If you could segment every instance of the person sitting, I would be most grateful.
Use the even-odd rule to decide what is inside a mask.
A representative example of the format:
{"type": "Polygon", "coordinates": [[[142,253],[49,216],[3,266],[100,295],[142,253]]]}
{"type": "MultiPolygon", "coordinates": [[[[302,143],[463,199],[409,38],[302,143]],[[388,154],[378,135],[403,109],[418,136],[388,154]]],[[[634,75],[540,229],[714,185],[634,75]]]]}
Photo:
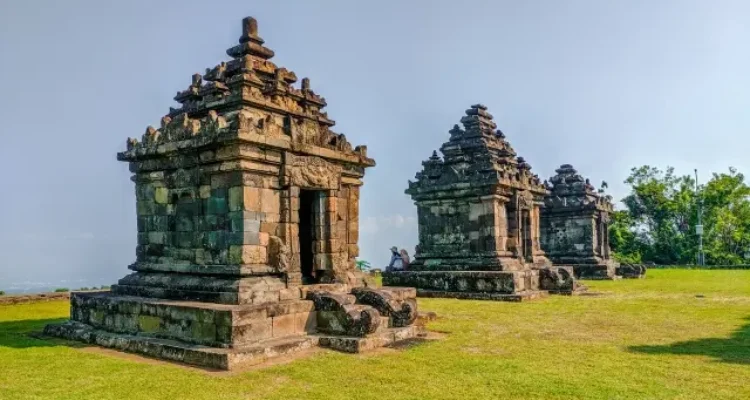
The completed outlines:
{"type": "Polygon", "coordinates": [[[405,249],[401,249],[400,251],[400,255],[402,260],[402,267],[404,270],[408,269],[408,267],[410,263],[410,259],[408,253],[405,249]]]}
{"type": "Polygon", "coordinates": [[[393,246],[390,250],[391,250],[391,259],[389,264],[386,268],[386,271],[403,270],[403,260],[399,252],[397,247],[393,246]]]}

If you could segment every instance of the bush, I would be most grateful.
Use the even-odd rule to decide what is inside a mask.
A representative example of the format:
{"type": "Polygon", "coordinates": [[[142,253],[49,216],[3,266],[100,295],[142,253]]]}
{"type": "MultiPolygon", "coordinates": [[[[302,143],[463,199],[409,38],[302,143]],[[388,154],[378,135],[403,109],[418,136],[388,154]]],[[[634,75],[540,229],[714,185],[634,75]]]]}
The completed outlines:
{"type": "Polygon", "coordinates": [[[5,295],[5,292],[1,290],[0,291],[0,296],[5,295]]]}
{"type": "Polygon", "coordinates": [[[70,290],[67,288],[58,288],[54,290],[54,292],[59,293],[65,292],[69,292],[70,290]]]}
{"type": "Polygon", "coordinates": [[[109,290],[110,288],[111,287],[107,285],[103,285],[99,288],[102,290],[109,290]]]}

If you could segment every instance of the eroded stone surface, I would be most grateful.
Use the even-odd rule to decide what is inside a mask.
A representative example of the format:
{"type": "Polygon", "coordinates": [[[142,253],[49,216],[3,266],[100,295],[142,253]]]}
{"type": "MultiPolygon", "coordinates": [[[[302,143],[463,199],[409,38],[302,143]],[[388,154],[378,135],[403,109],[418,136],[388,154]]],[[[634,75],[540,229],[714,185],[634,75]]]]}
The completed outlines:
{"type": "MultiPolygon", "coordinates": [[[[192,77],[189,87],[174,96],[180,107],[170,109],[157,128],[148,127],[140,140],[128,139],[118,159],[129,163],[136,194],[137,228],[136,260],[129,268],[133,271],[105,294],[74,294],[71,298],[71,322],[46,326],[47,334],[188,363],[223,368],[317,345],[317,334],[357,336],[354,346],[359,350],[398,339],[398,331],[380,332],[400,327],[409,332],[414,319],[400,311],[384,315],[370,305],[359,303],[349,290],[369,284],[355,264],[358,255],[359,191],[366,168],[376,165],[364,146],[353,147],[343,134],[332,132],[333,122],[323,110],[327,101],[313,91],[307,77],[295,88],[296,74],[270,61],[275,52],[265,47],[253,18],[245,18],[239,44],[226,51],[231,59],[192,77]]],[[[398,291],[398,304],[410,304],[416,316],[415,291],[398,291]]]]}
{"type": "Polygon", "coordinates": [[[613,207],[610,196],[603,194],[603,188],[598,194],[588,179],[584,179],[571,164],[565,164],[559,167],[548,185],[549,193],[544,199],[545,205],[541,213],[541,243],[547,255],[554,264],[573,266],[576,277],[591,279],[612,279],[616,277],[616,269],[619,265],[611,256],[608,233],[611,214],[613,207]]]}
{"type": "Polygon", "coordinates": [[[408,271],[383,273],[384,285],[415,286],[420,294],[434,296],[445,293],[447,297],[510,299],[534,298],[539,288],[539,270],[549,269],[551,264],[540,244],[540,213],[548,191],[523,157],[518,157],[503,133],[497,127],[485,106],[478,104],[470,107],[461,121],[462,126],[456,125],[450,131],[450,139],[441,146],[442,158],[436,151],[423,164],[423,168],[406,190],[417,206],[419,234],[419,246],[408,271]]]}

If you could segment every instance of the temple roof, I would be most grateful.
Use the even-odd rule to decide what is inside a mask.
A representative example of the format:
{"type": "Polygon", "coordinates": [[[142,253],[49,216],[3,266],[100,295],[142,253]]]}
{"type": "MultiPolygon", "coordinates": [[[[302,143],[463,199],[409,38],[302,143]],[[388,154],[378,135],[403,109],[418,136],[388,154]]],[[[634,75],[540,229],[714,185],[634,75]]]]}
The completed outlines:
{"type": "Polygon", "coordinates": [[[425,190],[449,190],[451,185],[470,184],[477,186],[499,186],[511,189],[525,189],[540,194],[547,194],[537,175],[531,173],[531,167],[522,157],[518,157],[515,151],[505,137],[502,131],[498,130],[492,116],[483,104],[475,104],[470,107],[460,121],[462,126],[456,125],[449,131],[451,138],[441,146],[442,159],[435,150],[429,159],[423,162],[423,170],[416,175],[416,182],[409,182],[409,194],[425,190]]]}
{"type": "MultiPolygon", "coordinates": [[[[242,33],[237,44],[225,51],[232,59],[205,70],[204,74],[194,74],[188,87],[175,95],[174,100],[179,103],[179,107],[170,107],[169,111],[162,119],[161,128],[148,127],[140,142],[135,139],[127,139],[128,151],[119,154],[119,159],[128,161],[156,155],[156,147],[171,143],[181,142],[179,148],[189,148],[207,144],[214,137],[229,132],[246,135],[262,135],[273,140],[261,140],[265,145],[311,153],[322,153],[314,149],[304,150],[310,146],[332,150],[324,153],[336,157],[341,154],[343,160],[366,166],[374,165],[374,161],[366,157],[366,147],[360,146],[353,148],[344,135],[329,130],[335,123],[323,110],[327,104],[324,98],[313,92],[309,78],[303,78],[299,88],[292,86],[298,80],[295,73],[272,62],[274,51],[264,46],[265,41],[258,35],[258,23],[253,17],[242,19],[242,33]],[[195,143],[182,143],[191,140],[195,143]]],[[[172,146],[158,154],[171,151],[172,146]]]]}
{"type": "Polygon", "coordinates": [[[588,179],[581,176],[575,168],[570,164],[562,164],[559,168],[555,170],[556,174],[544,183],[549,191],[549,195],[545,199],[545,204],[549,209],[572,208],[592,208],[612,210],[611,196],[604,195],[603,188],[606,187],[606,183],[602,182],[602,189],[598,192],[588,179]]]}

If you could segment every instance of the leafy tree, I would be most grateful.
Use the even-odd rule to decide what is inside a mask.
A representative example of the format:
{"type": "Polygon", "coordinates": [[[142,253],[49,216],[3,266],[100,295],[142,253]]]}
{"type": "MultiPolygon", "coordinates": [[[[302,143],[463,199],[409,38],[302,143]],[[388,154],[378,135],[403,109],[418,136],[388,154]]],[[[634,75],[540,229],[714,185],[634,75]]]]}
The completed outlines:
{"type": "Polygon", "coordinates": [[[611,215],[610,230],[609,229],[610,243],[614,257],[618,261],[624,263],[641,263],[641,246],[636,237],[636,233],[631,228],[634,224],[632,219],[627,211],[617,210],[611,215]]]}
{"type": "Polygon", "coordinates": [[[744,253],[750,246],[750,193],[750,187],[744,183],[744,175],[733,168],[729,168],[729,173],[715,174],[702,190],[702,196],[704,207],[704,249],[707,262],[713,264],[738,264],[743,262],[744,253]]]}
{"type": "Polygon", "coordinates": [[[676,176],[672,167],[662,170],[648,165],[632,169],[630,176],[625,180],[632,192],[621,201],[627,209],[613,213],[610,234],[610,242],[617,259],[626,262],[649,261],[661,264],[692,264],[697,259],[698,241],[695,230],[699,205],[703,204],[704,250],[708,264],[742,264],[744,252],[750,247],[750,187],[745,183],[743,175],[730,167],[728,173],[714,174],[708,183],[695,189],[695,181],[690,175],[676,176]]]}

